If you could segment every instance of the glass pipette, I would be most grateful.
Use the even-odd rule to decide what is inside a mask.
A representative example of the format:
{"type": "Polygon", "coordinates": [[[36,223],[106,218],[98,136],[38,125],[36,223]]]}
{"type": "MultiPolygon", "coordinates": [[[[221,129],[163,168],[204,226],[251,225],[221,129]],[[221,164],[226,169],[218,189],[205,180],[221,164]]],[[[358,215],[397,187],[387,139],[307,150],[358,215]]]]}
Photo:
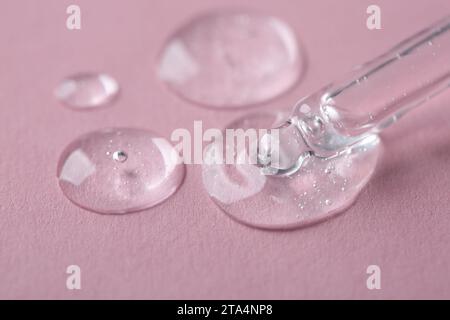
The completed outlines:
{"type": "Polygon", "coordinates": [[[259,227],[277,229],[304,226],[330,217],[349,207],[372,176],[381,153],[381,145],[378,133],[393,124],[409,111],[419,106],[426,106],[425,102],[447,90],[450,85],[450,16],[402,42],[386,53],[371,61],[358,67],[347,75],[298,102],[288,120],[281,125],[278,115],[269,113],[249,115],[232,123],[226,128],[279,128],[259,139],[258,164],[237,164],[233,165],[213,164],[203,166],[203,179],[205,187],[212,198],[224,211],[234,218],[246,224],[259,227]]]}

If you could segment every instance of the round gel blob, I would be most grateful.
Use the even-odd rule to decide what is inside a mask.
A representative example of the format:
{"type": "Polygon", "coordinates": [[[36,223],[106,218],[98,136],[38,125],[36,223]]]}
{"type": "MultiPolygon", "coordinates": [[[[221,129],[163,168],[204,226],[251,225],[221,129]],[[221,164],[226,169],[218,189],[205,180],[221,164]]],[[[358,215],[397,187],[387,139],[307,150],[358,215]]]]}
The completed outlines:
{"type": "Polygon", "coordinates": [[[209,14],[201,16],[180,28],[167,42],[161,55],[158,69],[159,77],[168,84],[173,91],[182,97],[192,102],[205,106],[217,108],[233,108],[249,106],[265,102],[281,94],[291,88],[299,78],[303,70],[302,55],[295,35],[291,28],[284,22],[272,16],[255,13],[222,12],[209,14]]]}
{"type": "Polygon", "coordinates": [[[60,157],[57,172],[60,187],[66,197],[79,206],[94,212],[109,214],[123,214],[142,210],[157,205],[173,194],[182,183],[184,176],[184,167],[177,152],[167,140],[150,131],[130,128],[111,128],[85,134],[69,144],[60,157]]]}
{"type": "Polygon", "coordinates": [[[56,88],[54,93],[57,99],[70,108],[81,111],[86,110],[91,110],[106,106],[114,100],[118,94],[119,90],[119,86],[116,80],[107,74],[101,73],[80,73],[68,77],[62,80],[56,88]]]}
{"type": "MultiPolygon", "coordinates": [[[[225,212],[233,218],[247,225],[267,229],[288,229],[306,226],[326,219],[348,208],[371,178],[379,158],[381,149],[378,137],[374,135],[349,148],[344,154],[331,158],[320,158],[313,156],[306,158],[298,170],[287,176],[277,176],[265,175],[260,167],[251,163],[238,160],[245,156],[250,160],[249,143],[240,145],[232,141],[225,140],[225,151],[235,155],[235,163],[224,164],[214,160],[217,154],[214,142],[205,149],[205,163],[202,167],[203,182],[206,190],[215,203],[225,212]]],[[[286,117],[283,113],[253,113],[228,124],[227,129],[255,129],[276,128],[285,122],[286,117]]],[[[293,136],[291,140],[294,144],[297,137],[293,136]]],[[[283,139],[290,139],[285,135],[283,139]]]]}

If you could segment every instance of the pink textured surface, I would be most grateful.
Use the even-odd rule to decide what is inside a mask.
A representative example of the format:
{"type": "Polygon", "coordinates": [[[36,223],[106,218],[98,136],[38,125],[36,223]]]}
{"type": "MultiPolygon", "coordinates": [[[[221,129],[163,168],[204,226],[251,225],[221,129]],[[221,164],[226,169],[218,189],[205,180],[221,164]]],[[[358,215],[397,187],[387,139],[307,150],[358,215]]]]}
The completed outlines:
{"type": "Polygon", "coordinates": [[[155,76],[155,62],[166,37],[188,18],[209,9],[227,7],[248,7],[275,15],[291,24],[305,45],[308,56],[308,70],[301,84],[283,96],[259,108],[263,109],[288,108],[299,98],[414,32],[450,12],[449,0],[375,1],[382,7],[383,31],[368,31],[365,25],[365,8],[374,1],[290,1],[286,0],[224,1],[191,0],[187,1],[75,1],[82,8],[82,31],[69,31],[65,28],[66,8],[73,1],[6,1],[0,3],[0,147],[0,298],[309,298],[450,298],[450,216],[449,201],[450,138],[449,93],[412,114],[383,135],[386,153],[373,180],[349,210],[335,218],[310,228],[288,232],[271,232],[249,228],[230,219],[215,206],[202,188],[200,167],[188,166],[185,184],[171,199],[150,210],[126,216],[103,216],[77,208],[64,197],[57,184],[56,167],[60,153],[69,142],[85,132],[108,126],[128,126],[149,128],[168,138],[173,129],[181,127],[192,129],[193,121],[201,119],[207,127],[219,127],[247,111],[220,112],[201,108],[183,101],[171,93],[155,76]],[[112,108],[90,113],[78,113],[62,107],[52,98],[52,90],[60,79],[75,71],[104,70],[116,77],[122,86],[122,94],[112,108]],[[65,286],[65,268],[75,263],[82,268],[82,291],[68,291],[65,286]],[[369,291],[366,287],[366,267],[372,264],[380,265],[382,272],[382,290],[369,291]]]}

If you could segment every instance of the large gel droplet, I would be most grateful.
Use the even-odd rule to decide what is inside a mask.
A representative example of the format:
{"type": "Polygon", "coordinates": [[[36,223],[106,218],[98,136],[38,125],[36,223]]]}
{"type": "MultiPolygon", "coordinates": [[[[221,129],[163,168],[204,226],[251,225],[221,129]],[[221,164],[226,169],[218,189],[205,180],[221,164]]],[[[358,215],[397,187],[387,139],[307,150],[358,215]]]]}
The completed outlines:
{"type": "Polygon", "coordinates": [[[162,53],[159,68],[159,77],[169,84],[171,89],[186,99],[205,106],[225,108],[241,107],[261,103],[275,97],[289,89],[298,80],[302,70],[302,59],[296,37],[289,26],[277,18],[255,13],[218,13],[203,16],[184,26],[170,38],[162,53]]]}
{"type": "Polygon", "coordinates": [[[88,73],[80,73],[64,79],[57,87],[55,90],[55,96],[63,103],[69,107],[78,110],[89,110],[107,105],[115,99],[119,91],[119,86],[115,79],[106,74],[88,73]]]}
{"type": "MultiPolygon", "coordinates": [[[[377,136],[369,136],[361,142],[352,146],[346,153],[332,158],[320,158],[313,156],[306,158],[299,169],[288,176],[276,176],[264,175],[259,167],[251,164],[225,164],[215,163],[210,160],[214,155],[214,144],[209,145],[205,151],[205,162],[211,164],[204,164],[202,168],[203,183],[210,196],[221,209],[235,219],[245,224],[256,227],[270,229],[286,229],[306,226],[327,219],[348,208],[370,179],[374,171],[381,152],[380,142],[377,136]]],[[[226,127],[230,129],[243,129],[278,128],[286,115],[274,113],[258,113],[244,116],[226,127]]],[[[238,144],[226,140],[226,147],[238,156],[248,152],[248,147],[239,150],[238,144]]],[[[297,137],[292,137],[292,142],[296,143],[297,137]]],[[[288,139],[286,135],[282,138],[288,139]]]]}
{"type": "Polygon", "coordinates": [[[142,210],[153,206],[163,201],[175,192],[182,182],[184,175],[184,166],[180,161],[179,155],[168,141],[149,131],[129,128],[114,128],[89,133],[78,138],[67,147],[62,154],[58,166],[58,175],[60,187],[65,195],[74,203],[86,209],[100,213],[113,214],[127,213],[142,210]]]}

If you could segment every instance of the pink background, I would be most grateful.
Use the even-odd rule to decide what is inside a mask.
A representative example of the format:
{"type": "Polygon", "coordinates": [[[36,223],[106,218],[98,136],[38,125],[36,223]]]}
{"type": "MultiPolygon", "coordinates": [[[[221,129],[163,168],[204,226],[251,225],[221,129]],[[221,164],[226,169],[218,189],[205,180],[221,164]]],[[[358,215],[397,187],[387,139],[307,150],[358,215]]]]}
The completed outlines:
{"type": "Polygon", "coordinates": [[[446,0],[347,1],[253,0],[124,1],[60,0],[32,1],[2,0],[0,9],[0,298],[49,298],[68,299],[91,298],[275,298],[374,298],[450,298],[450,135],[449,94],[444,95],[409,116],[382,135],[387,150],[375,176],[351,208],[342,215],[313,227],[287,232],[264,231],[247,227],[232,220],[218,209],[203,190],[199,166],[188,166],[185,182],[179,191],[166,202],[152,209],[126,216],[103,216],[77,208],[63,196],[57,184],[56,167],[60,153],[67,144],[82,133],[109,126],[148,127],[168,138],[174,128],[192,128],[194,120],[203,120],[206,127],[220,127],[249,110],[222,112],[204,109],[183,101],[169,91],[155,76],[157,56],[168,35],[193,15],[215,8],[247,7],[278,16],[291,24],[305,46],[308,57],[308,71],[300,84],[283,96],[256,109],[289,108],[301,97],[382,51],[421,28],[450,13],[450,2],[446,0]],[[61,106],[52,96],[52,90],[60,79],[74,72],[92,70],[106,71],[117,78],[122,88],[121,98],[110,108],[89,113],[75,112],[61,106]],[[82,9],[82,31],[70,31],[65,28],[66,6],[77,3],[82,9]],[[382,31],[369,31],[365,24],[367,6],[374,2],[382,7],[382,31]],[[82,268],[82,291],[66,290],[66,266],[76,264],[82,268]],[[370,291],[366,288],[366,267],[372,264],[380,265],[382,272],[382,289],[370,291]]]}

